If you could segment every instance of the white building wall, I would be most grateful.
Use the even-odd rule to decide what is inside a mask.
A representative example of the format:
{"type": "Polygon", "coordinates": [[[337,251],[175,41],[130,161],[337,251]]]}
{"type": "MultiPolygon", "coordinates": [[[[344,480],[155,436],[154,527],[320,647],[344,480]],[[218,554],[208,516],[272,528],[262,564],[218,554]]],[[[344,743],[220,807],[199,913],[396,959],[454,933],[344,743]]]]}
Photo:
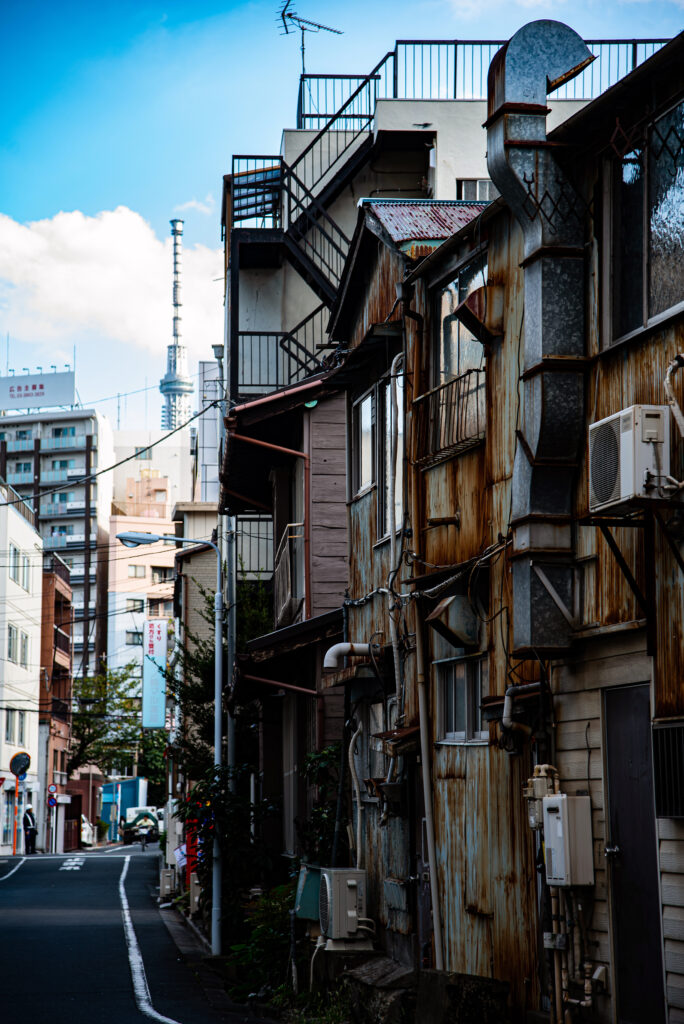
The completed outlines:
{"type": "MultiPolygon", "coordinates": [[[[219,428],[220,408],[215,406],[198,419],[198,467],[200,490],[200,502],[218,502],[219,491],[218,474],[219,428]]],[[[199,386],[200,408],[204,408],[221,397],[218,365],[217,361],[199,361],[199,386]]]]}
{"type": "Polygon", "coordinates": [[[168,501],[171,508],[177,501],[192,500],[192,472],[191,429],[187,427],[165,440],[166,432],[159,430],[117,430],[113,432],[114,455],[117,462],[139,451],[144,455],[146,445],[156,444],[149,452],[149,458],[135,458],[116,468],[111,476],[113,488],[111,500],[122,505],[128,500],[126,485],[127,478],[138,478],[141,470],[146,469],[158,470],[160,477],[167,477],[169,481],[169,494],[168,501]]]}
{"type": "MultiPolygon", "coordinates": [[[[12,833],[15,780],[10,771],[10,759],[20,751],[26,751],[32,758],[25,783],[19,783],[20,810],[30,802],[37,810],[38,802],[46,798],[40,790],[39,773],[39,715],[42,578],[43,546],[38,532],[14,506],[0,505],[0,548],[3,552],[0,569],[0,773],[5,779],[0,795],[0,854],[12,852],[12,833]],[[19,551],[19,572],[14,572],[11,547],[19,551]],[[9,639],[11,629],[15,631],[11,645],[9,639]]],[[[23,835],[19,817],[18,850],[23,851],[23,835]]]]}

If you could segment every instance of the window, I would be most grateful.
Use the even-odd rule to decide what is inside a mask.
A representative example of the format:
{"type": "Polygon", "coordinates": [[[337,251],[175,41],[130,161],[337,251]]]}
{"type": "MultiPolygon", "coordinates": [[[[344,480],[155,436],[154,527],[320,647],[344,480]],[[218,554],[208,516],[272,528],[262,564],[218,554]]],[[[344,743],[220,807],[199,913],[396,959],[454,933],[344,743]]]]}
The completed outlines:
{"type": "Polygon", "coordinates": [[[51,502],[54,504],[63,504],[69,502],[74,502],[75,492],[60,492],[58,493],[53,493],[51,497],[51,502]]]}
{"type": "Polygon", "coordinates": [[[436,297],[436,321],[437,327],[433,365],[433,386],[437,386],[462,375],[468,370],[479,369],[483,366],[484,354],[483,346],[459,320],[455,313],[457,306],[478,288],[486,285],[488,271],[486,256],[479,256],[463,266],[453,279],[440,289],[436,297]]]}
{"type": "Polygon", "coordinates": [[[488,688],[488,663],[486,658],[469,658],[471,659],[452,660],[435,663],[438,683],[441,717],[439,734],[442,740],[453,742],[465,742],[487,738],[487,731],[482,728],[480,703],[488,688]]]}
{"type": "Polygon", "coordinates": [[[22,553],[21,558],[21,585],[25,591],[29,592],[30,588],[30,563],[28,555],[22,553]]]}
{"type": "Polygon", "coordinates": [[[23,461],[21,462],[17,462],[15,466],[15,471],[18,473],[30,473],[32,470],[32,463],[29,461],[23,461]]]}
{"type": "Polygon", "coordinates": [[[55,438],[60,438],[71,437],[75,436],[75,426],[68,426],[66,427],[54,427],[52,430],[52,436],[55,438]]]}
{"type": "Polygon", "coordinates": [[[26,743],[25,732],[26,712],[22,711],[18,711],[18,732],[17,741],[19,746],[23,746],[26,743]]]}
{"type": "Polygon", "coordinates": [[[8,626],[8,641],[7,656],[9,661],[16,663],[18,663],[19,654],[18,643],[18,632],[17,627],[10,623],[8,626]]]}
{"type": "Polygon", "coordinates": [[[375,406],[374,395],[371,391],[354,405],[352,411],[353,449],[353,491],[357,493],[371,486],[374,481],[375,406]]]}
{"type": "Polygon", "coordinates": [[[151,450],[148,448],[140,448],[135,450],[135,458],[138,460],[151,460],[151,450]]]}
{"type": "Polygon", "coordinates": [[[606,273],[606,282],[612,289],[611,301],[605,305],[613,311],[611,328],[606,337],[617,340],[653,322],[657,323],[672,311],[684,306],[684,251],[681,241],[684,230],[684,101],[652,123],[640,143],[612,163],[612,203],[606,214],[612,221],[612,276],[606,273]]]}
{"type": "Polygon", "coordinates": [[[62,470],[75,468],[75,459],[52,459],[52,470],[62,470]]]}
{"type": "Polygon", "coordinates": [[[135,612],[143,612],[145,603],[144,599],[132,598],[127,598],[126,601],[126,611],[135,612]]]}
{"type": "Polygon", "coordinates": [[[151,566],[152,582],[154,584],[159,584],[165,582],[172,581],[174,578],[174,568],[171,566],[167,567],[165,566],[151,566]]]}
{"type": "Polygon", "coordinates": [[[16,440],[32,440],[32,430],[28,429],[17,429],[16,434],[16,440]]]}
{"type": "Polygon", "coordinates": [[[20,634],[20,666],[28,670],[29,664],[29,637],[23,630],[20,634]]]}
{"type": "Polygon", "coordinates": [[[126,631],[126,645],[142,645],[143,641],[143,633],[140,631],[126,631]]]}
{"type": "Polygon", "coordinates": [[[14,743],[15,729],[15,713],[14,709],[8,709],[6,710],[5,723],[5,741],[9,743],[14,743]]]}
{"type": "Polygon", "coordinates": [[[12,580],[18,583],[19,579],[20,553],[19,548],[10,543],[9,575],[12,580]]]}
{"type": "MultiPolygon", "coordinates": [[[[391,530],[390,513],[390,504],[391,447],[393,427],[392,406],[392,381],[388,378],[378,386],[378,399],[382,429],[381,449],[379,453],[380,483],[378,491],[378,519],[380,536],[387,536],[391,530]]],[[[395,470],[394,517],[395,529],[400,529],[402,525],[403,497],[404,412],[403,375],[401,371],[395,378],[398,421],[395,470]]]]}
{"type": "Polygon", "coordinates": [[[492,181],[489,179],[456,179],[456,199],[464,201],[491,201],[498,197],[499,193],[492,181]]]}
{"type": "Polygon", "coordinates": [[[74,532],[74,524],[64,524],[62,525],[55,525],[51,526],[51,536],[71,536],[74,532]]]}
{"type": "Polygon", "coordinates": [[[158,618],[173,617],[173,601],[153,600],[149,600],[149,616],[152,618],[158,618]]]}
{"type": "Polygon", "coordinates": [[[132,564],[128,564],[128,578],[144,578],[146,574],[146,568],[144,565],[132,564]]]}

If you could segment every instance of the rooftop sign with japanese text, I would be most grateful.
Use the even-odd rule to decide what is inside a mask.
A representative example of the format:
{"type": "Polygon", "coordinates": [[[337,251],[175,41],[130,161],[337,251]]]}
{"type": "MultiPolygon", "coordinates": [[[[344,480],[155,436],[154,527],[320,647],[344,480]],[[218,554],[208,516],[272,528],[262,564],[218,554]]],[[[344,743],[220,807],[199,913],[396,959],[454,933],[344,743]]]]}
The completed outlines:
{"type": "Polygon", "coordinates": [[[76,401],[75,388],[75,372],[69,371],[60,373],[34,374],[0,377],[0,411],[9,411],[16,409],[23,409],[74,405],[76,401]]]}

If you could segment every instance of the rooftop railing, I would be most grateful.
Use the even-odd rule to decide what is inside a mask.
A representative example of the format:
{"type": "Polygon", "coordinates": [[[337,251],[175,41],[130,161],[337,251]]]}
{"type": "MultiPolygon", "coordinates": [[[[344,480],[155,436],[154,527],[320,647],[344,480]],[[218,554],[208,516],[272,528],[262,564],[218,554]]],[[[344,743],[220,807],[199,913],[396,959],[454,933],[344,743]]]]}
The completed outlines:
{"type": "MultiPolygon", "coordinates": [[[[503,44],[504,40],[398,40],[393,51],[389,51],[375,70],[375,90],[377,99],[466,100],[484,100],[487,96],[487,75],[492,58],[503,44]]],[[[597,58],[584,72],[551,94],[551,98],[586,100],[593,99],[614,84],[662,47],[669,40],[662,38],[649,39],[590,40],[586,43],[597,58]]],[[[300,78],[297,115],[297,128],[318,130],[330,122],[349,98],[367,80],[357,75],[305,75],[300,78]]]]}

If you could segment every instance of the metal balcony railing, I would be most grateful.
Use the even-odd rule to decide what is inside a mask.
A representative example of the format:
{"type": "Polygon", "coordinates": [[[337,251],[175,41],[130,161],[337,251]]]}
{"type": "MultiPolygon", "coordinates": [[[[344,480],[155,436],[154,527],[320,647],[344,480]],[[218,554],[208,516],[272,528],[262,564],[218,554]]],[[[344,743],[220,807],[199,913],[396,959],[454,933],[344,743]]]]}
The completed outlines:
{"type": "Polygon", "coordinates": [[[11,485],[18,485],[33,484],[34,480],[34,476],[33,472],[25,472],[7,472],[7,482],[11,485]]]}
{"type": "Polygon", "coordinates": [[[289,523],[285,528],[277,549],[274,562],[274,614],[276,629],[289,623],[304,597],[304,574],[303,570],[304,538],[304,523],[289,523]]]}
{"type": "MultiPolygon", "coordinates": [[[[393,51],[389,51],[375,68],[377,99],[419,99],[484,100],[487,96],[487,77],[491,60],[504,41],[500,40],[398,40],[393,51]]],[[[663,38],[650,39],[588,40],[587,45],[597,58],[584,72],[551,94],[551,98],[587,100],[595,98],[651,56],[669,40],[663,38]]],[[[301,129],[323,128],[337,117],[339,110],[364,80],[357,75],[305,75],[300,78],[297,115],[297,127],[301,129]]]]}
{"type": "Polygon", "coordinates": [[[324,343],[328,310],[322,303],[289,332],[238,331],[237,366],[237,393],[246,396],[261,395],[295,383],[319,371],[322,365],[317,354],[317,346],[324,343]]]}
{"type": "Polygon", "coordinates": [[[29,451],[33,451],[34,447],[34,439],[15,439],[7,442],[7,449],[8,453],[29,451]]]}
{"type": "Polygon", "coordinates": [[[71,649],[72,639],[70,635],[56,625],[54,628],[54,645],[56,649],[68,654],[71,654],[71,649]]]}
{"type": "Polygon", "coordinates": [[[43,560],[43,572],[53,574],[67,584],[71,584],[71,575],[69,567],[57,554],[45,554],[43,560]]]}
{"type": "Polygon", "coordinates": [[[86,447],[86,435],[73,435],[75,436],[55,437],[50,437],[42,438],[40,442],[41,450],[56,450],[79,449],[86,447]]]}
{"type": "Polygon", "coordinates": [[[414,401],[413,408],[417,421],[417,438],[415,458],[420,465],[429,466],[474,447],[484,439],[486,418],[485,391],[485,371],[473,369],[431,390],[414,401]]]}
{"type": "Polygon", "coordinates": [[[270,516],[262,515],[245,516],[239,515],[237,519],[237,561],[239,578],[246,581],[259,579],[266,580],[273,576],[273,522],[270,516]]]}

